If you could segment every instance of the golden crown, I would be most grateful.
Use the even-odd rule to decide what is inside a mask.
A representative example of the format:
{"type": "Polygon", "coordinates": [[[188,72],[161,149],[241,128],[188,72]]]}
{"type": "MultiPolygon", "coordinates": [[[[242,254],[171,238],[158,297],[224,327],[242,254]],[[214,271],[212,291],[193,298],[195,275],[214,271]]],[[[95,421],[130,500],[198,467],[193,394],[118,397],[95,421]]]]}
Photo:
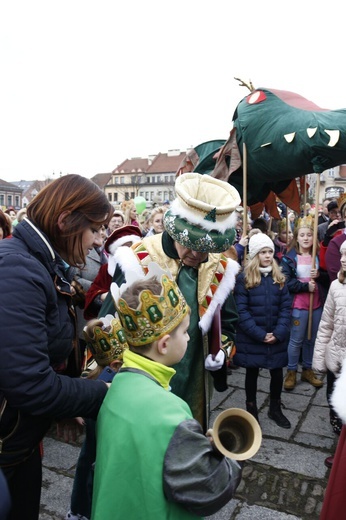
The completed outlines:
{"type": "Polygon", "coordinates": [[[88,347],[94,358],[97,363],[102,366],[107,366],[112,360],[122,360],[124,350],[129,348],[128,347],[125,334],[120,321],[113,316],[108,315],[104,318],[96,319],[89,322],[83,330],[83,334],[88,347]]]}
{"type": "Polygon", "coordinates": [[[309,215],[297,219],[295,227],[295,231],[297,232],[298,230],[302,228],[306,228],[313,229],[314,225],[314,220],[313,216],[309,215]]]}
{"type": "MultiPolygon", "coordinates": [[[[111,291],[120,320],[124,329],[127,340],[131,346],[141,346],[149,344],[169,333],[178,326],[189,311],[189,308],[184,297],[175,281],[166,273],[156,266],[154,270],[159,270],[162,274],[156,278],[161,282],[162,289],[161,294],[157,295],[146,289],[140,292],[139,297],[139,306],[135,309],[131,308],[121,296],[126,289],[132,285],[128,282],[119,289],[115,282],[111,286],[111,291]]],[[[153,274],[153,268],[149,264],[149,271],[143,280],[151,278],[153,274]]]]}
{"type": "Polygon", "coordinates": [[[286,218],[284,218],[280,220],[278,224],[278,228],[279,232],[285,231],[287,227],[286,218]]]}

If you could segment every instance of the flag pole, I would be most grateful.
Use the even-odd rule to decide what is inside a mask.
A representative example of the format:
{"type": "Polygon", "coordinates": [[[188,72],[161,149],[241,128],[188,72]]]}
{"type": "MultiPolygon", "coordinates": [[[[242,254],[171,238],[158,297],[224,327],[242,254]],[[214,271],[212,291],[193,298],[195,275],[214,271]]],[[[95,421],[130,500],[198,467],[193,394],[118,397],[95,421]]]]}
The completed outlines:
{"type": "MultiPolygon", "coordinates": [[[[320,184],[320,175],[316,173],[316,181],[315,204],[314,220],[313,235],[313,240],[312,259],[312,263],[311,268],[316,270],[316,255],[317,249],[318,213],[319,202],[320,184]]],[[[310,293],[309,319],[308,322],[308,332],[307,337],[310,341],[312,332],[312,321],[313,309],[314,293],[310,293]]]]}
{"type": "Polygon", "coordinates": [[[247,215],[247,152],[246,145],[247,144],[243,143],[243,198],[243,210],[244,208],[243,217],[243,230],[242,235],[243,237],[247,235],[247,226],[248,222],[247,215]]]}

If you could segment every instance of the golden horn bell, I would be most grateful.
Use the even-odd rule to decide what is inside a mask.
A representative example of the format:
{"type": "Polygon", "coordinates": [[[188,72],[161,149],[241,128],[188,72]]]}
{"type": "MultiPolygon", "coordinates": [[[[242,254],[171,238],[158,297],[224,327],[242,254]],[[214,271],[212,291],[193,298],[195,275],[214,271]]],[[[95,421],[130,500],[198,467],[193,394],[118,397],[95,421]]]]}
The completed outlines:
{"type": "Polygon", "coordinates": [[[256,419],[248,412],[242,409],[236,408],[230,408],[220,413],[216,418],[214,422],[213,427],[208,433],[212,436],[215,447],[224,455],[229,458],[240,461],[248,459],[254,456],[259,449],[262,441],[262,434],[261,429],[256,419]]]}

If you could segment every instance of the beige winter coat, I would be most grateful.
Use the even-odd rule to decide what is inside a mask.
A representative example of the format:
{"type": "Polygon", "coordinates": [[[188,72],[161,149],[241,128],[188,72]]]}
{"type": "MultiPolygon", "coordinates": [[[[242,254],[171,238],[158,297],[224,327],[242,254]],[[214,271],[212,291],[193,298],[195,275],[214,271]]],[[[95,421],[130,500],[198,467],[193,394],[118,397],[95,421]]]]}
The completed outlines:
{"type": "Polygon", "coordinates": [[[327,368],[335,374],[340,372],[342,363],[346,355],[346,283],[340,283],[337,278],[331,283],[320,322],[314,349],[313,361],[312,368],[325,373],[327,368]]]}

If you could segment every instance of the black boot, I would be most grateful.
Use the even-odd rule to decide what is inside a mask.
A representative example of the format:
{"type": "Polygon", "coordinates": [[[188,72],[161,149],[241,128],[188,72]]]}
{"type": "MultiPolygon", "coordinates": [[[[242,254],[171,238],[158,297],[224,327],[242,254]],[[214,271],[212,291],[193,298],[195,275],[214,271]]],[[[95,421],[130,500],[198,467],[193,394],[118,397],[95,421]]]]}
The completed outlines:
{"type": "Polygon", "coordinates": [[[256,402],[250,402],[246,401],[246,410],[259,422],[257,405],[256,402]]]}
{"type": "Polygon", "coordinates": [[[284,428],[288,429],[292,427],[289,421],[283,414],[281,408],[281,400],[279,399],[271,399],[270,402],[270,407],[268,413],[268,417],[276,422],[277,425],[283,428],[284,428]]]}

